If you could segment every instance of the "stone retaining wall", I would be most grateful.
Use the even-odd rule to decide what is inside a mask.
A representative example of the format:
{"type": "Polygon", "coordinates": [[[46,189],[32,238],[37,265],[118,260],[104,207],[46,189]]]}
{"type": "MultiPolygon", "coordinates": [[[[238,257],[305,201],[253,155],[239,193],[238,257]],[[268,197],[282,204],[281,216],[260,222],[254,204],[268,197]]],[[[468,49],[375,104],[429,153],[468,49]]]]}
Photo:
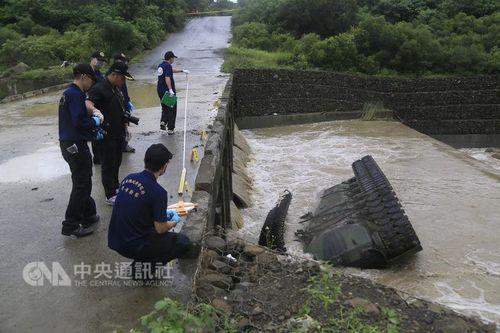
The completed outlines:
{"type": "Polygon", "coordinates": [[[8,96],[0,100],[0,103],[6,103],[20,100],[37,96],[51,92],[62,90],[66,88],[69,84],[69,81],[68,83],[64,83],[56,85],[46,87],[46,88],[35,90],[31,90],[26,92],[8,96]]]}
{"type": "Polygon", "coordinates": [[[230,204],[232,197],[232,179],[231,175],[232,163],[233,122],[232,113],[227,111],[232,106],[231,93],[231,81],[230,79],[221,98],[221,102],[214,122],[209,131],[209,135],[205,147],[204,156],[201,160],[197,176],[195,181],[194,190],[191,200],[193,202],[198,203],[198,209],[190,214],[182,230],[190,239],[194,245],[192,250],[191,256],[197,257],[201,248],[201,241],[204,233],[208,230],[218,226],[223,228],[230,227],[230,204]]]}
{"type": "Polygon", "coordinates": [[[316,114],[310,121],[318,121],[328,113],[328,120],[359,118],[365,105],[380,104],[392,111],[399,120],[413,128],[428,135],[500,135],[500,75],[470,77],[405,79],[385,78],[327,72],[279,70],[238,70],[234,73],[233,86],[235,93],[235,117],[240,127],[264,126],[273,125],[281,121],[273,121],[262,117],[275,117],[285,120],[292,115],[303,114],[316,114]]]}
{"type": "Polygon", "coordinates": [[[2,78],[0,81],[0,101],[2,103],[15,101],[43,94],[48,92],[60,90],[66,87],[71,81],[68,79],[64,80],[51,78],[43,78],[35,80],[22,79],[2,78]]]}

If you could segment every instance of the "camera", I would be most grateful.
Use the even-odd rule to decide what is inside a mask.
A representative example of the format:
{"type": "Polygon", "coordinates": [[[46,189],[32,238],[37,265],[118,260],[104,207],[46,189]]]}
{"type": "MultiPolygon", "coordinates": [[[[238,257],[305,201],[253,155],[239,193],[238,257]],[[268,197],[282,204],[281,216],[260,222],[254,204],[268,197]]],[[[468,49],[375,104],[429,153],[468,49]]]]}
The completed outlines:
{"type": "Polygon", "coordinates": [[[134,124],[137,125],[139,124],[140,118],[136,117],[131,115],[130,111],[124,111],[123,116],[125,122],[129,122],[134,124]]]}

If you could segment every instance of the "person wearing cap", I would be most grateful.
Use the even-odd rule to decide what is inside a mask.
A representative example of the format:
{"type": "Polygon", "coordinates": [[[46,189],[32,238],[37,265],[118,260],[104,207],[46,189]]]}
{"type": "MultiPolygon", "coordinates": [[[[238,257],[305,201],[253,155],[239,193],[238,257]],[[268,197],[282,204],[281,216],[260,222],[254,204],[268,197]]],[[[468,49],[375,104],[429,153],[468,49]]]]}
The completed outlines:
{"type": "Polygon", "coordinates": [[[93,116],[88,114],[85,103],[86,93],[91,87],[96,79],[95,74],[91,66],[87,64],[78,64],[73,69],[74,80],[64,92],[59,103],[59,136],[60,146],[63,158],[68,163],[71,173],[72,189],[65,215],[65,219],[62,223],[62,235],[81,237],[92,234],[94,225],[99,221],[99,217],[96,213],[96,207],[95,202],[91,196],[92,184],[92,157],[87,142],[95,139],[95,131],[103,121],[102,116],[93,116]]]}
{"type": "MultiPolygon", "coordinates": [[[[178,73],[182,72],[189,75],[188,69],[174,69],[172,65],[176,57],[172,51],[167,51],[164,56],[164,61],[160,63],[157,69],[158,82],[157,83],[157,91],[160,101],[167,91],[172,96],[176,95],[175,81],[174,80],[173,73],[178,73]]],[[[172,107],[162,104],[161,103],[162,111],[160,129],[164,130],[168,129],[168,135],[174,134],[175,125],[177,110],[177,103],[172,107]]]]}
{"type": "MultiPolygon", "coordinates": [[[[95,51],[91,56],[90,65],[93,69],[96,75],[96,79],[95,83],[100,82],[105,80],[104,76],[100,71],[103,66],[106,62],[105,54],[101,51],[95,51]]],[[[100,141],[92,141],[91,146],[92,146],[93,162],[95,164],[101,164],[101,152],[100,141]]],[[[100,110],[95,110],[98,111],[100,110]]]]}
{"type": "Polygon", "coordinates": [[[187,252],[190,245],[189,238],[183,234],[171,231],[181,220],[176,211],[167,211],[168,201],[168,193],[158,182],[158,178],[164,174],[172,157],[171,153],[162,143],[150,145],[145,154],[144,161],[145,168],[142,172],[129,174],[121,183],[111,217],[108,233],[108,246],[123,256],[134,260],[132,268],[137,267],[136,263],[155,265],[157,263],[165,264],[169,261],[180,257],[187,252]]]}
{"type": "Polygon", "coordinates": [[[107,204],[113,205],[116,198],[116,192],[119,186],[119,170],[122,159],[122,150],[125,138],[125,122],[124,115],[126,111],[125,103],[121,88],[125,83],[126,79],[133,80],[133,78],[128,72],[128,66],[122,62],[114,62],[106,74],[105,80],[97,83],[90,89],[87,104],[90,109],[98,109],[104,116],[104,121],[101,126],[106,133],[101,144],[101,178],[105,193],[107,204]]]}
{"type": "MultiPolygon", "coordinates": [[[[133,112],[134,111],[134,107],[132,103],[131,102],[128,92],[127,84],[126,83],[122,86],[121,90],[124,97],[125,105],[125,106],[129,112],[133,112]]],[[[135,153],[135,149],[129,145],[130,132],[128,130],[128,123],[127,125],[126,134],[126,138],[125,143],[123,148],[123,152],[130,153],[135,153]]],[[[113,58],[115,62],[122,62],[128,65],[128,59],[125,55],[124,53],[116,53],[113,58]]]]}
{"type": "Polygon", "coordinates": [[[105,54],[101,51],[96,51],[91,55],[91,59],[90,64],[94,70],[96,74],[96,82],[100,82],[105,80],[104,76],[100,71],[106,62],[105,54]]]}

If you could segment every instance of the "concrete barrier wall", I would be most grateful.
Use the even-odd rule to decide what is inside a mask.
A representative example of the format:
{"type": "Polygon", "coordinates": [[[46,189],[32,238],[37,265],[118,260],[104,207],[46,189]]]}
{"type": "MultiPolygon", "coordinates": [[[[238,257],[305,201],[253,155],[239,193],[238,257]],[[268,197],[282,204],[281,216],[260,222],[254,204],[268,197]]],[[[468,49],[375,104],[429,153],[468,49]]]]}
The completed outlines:
{"type": "Polygon", "coordinates": [[[429,135],[500,135],[500,75],[468,77],[407,79],[385,78],[327,72],[280,70],[237,70],[234,74],[233,85],[235,101],[235,116],[240,127],[250,127],[274,125],[281,123],[283,119],[295,119],[297,114],[314,114],[312,121],[356,118],[361,115],[363,107],[369,104],[378,103],[391,110],[397,118],[414,129],[429,135]],[[273,122],[273,116],[278,118],[273,122]]]}
{"type": "Polygon", "coordinates": [[[52,91],[61,89],[71,82],[69,78],[64,80],[52,78],[43,78],[34,80],[22,79],[2,78],[0,81],[0,98],[1,102],[9,102],[31,97],[52,91]]]}
{"type": "Polygon", "coordinates": [[[205,146],[204,155],[201,160],[191,201],[199,204],[197,211],[190,214],[182,230],[190,239],[194,245],[192,249],[191,257],[197,257],[201,249],[203,237],[207,230],[211,230],[217,227],[225,229],[231,225],[230,203],[232,199],[232,182],[233,140],[234,122],[232,108],[234,104],[233,100],[232,83],[230,78],[222,95],[218,113],[208,133],[209,135],[205,146]]]}

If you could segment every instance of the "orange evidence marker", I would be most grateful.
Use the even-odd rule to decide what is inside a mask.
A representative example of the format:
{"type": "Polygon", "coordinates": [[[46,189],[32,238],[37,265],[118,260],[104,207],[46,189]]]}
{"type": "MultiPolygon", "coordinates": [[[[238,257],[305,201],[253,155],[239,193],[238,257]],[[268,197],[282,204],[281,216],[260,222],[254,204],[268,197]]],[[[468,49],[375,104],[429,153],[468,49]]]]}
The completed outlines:
{"type": "Polygon", "coordinates": [[[176,210],[178,214],[183,217],[187,216],[190,211],[195,210],[198,206],[198,204],[193,203],[189,202],[185,202],[181,200],[178,203],[174,204],[168,206],[168,209],[176,210]]]}

